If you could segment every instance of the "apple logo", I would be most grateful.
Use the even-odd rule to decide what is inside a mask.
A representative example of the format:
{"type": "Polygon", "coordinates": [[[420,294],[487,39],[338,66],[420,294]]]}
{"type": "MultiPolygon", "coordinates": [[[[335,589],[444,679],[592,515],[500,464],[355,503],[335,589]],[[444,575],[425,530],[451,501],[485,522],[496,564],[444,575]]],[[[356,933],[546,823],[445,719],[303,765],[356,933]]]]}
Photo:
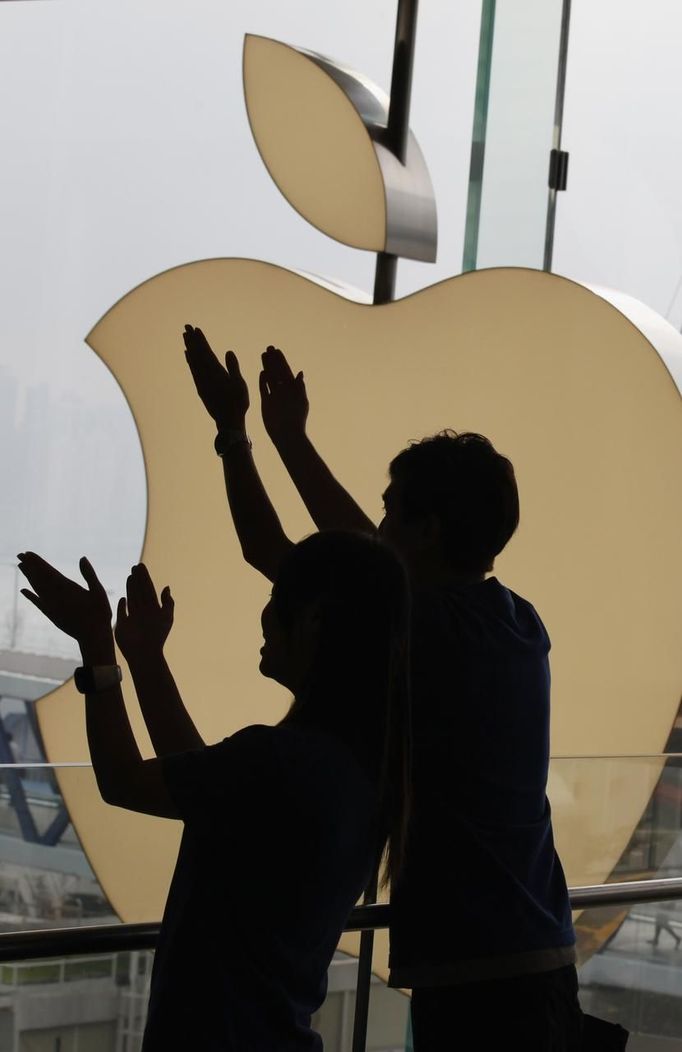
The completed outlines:
{"type": "MultiPolygon", "coordinates": [[[[86,340],[113,373],[126,395],[142,440],[148,483],[148,520],[143,556],[157,580],[173,584],[177,619],[167,651],[183,696],[206,739],[214,741],[250,722],[276,722],[289,702],[283,691],[258,677],[259,613],[267,594],[266,582],[243,562],[225,506],[221,469],[212,449],[212,429],[187,374],[180,335],[185,322],[200,324],[217,350],[235,349],[256,403],[260,350],[275,341],[306,376],[312,405],[308,430],[319,449],[369,514],[378,518],[387,462],[407,442],[445,427],[484,432],[516,466],[522,502],[521,528],[495,567],[499,577],[539,607],[553,640],[553,755],[576,758],[554,761],[551,785],[559,849],[571,884],[602,882],[612,873],[648,802],[664,760],[625,764],[614,757],[661,753],[678,712],[682,680],[682,547],[678,540],[682,517],[682,337],[649,309],[623,295],[597,292],[545,272],[510,268],[464,273],[382,307],[370,305],[306,276],[258,260],[227,258],[193,262],[156,275],[127,294],[96,324],[86,340]]],[[[335,80],[321,59],[274,42],[251,36],[245,46],[245,91],[254,137],[274,179],[301,213],[332,235],[377,252],[401,240],[423,259],[435,250],[435,215],[430,208],[417,147],[399,193],[386,192],[387,169],[349,86],[350,72],[335,80]],[[341,190],[320,195],[319,180],[332,177],[313,162],[319,138],[309,98],[314,94],[332,128],[337,108],[357,146],[349,172],[365,171],[364,182],[352,191],[367,213],[360,226],[341,190]],[[277,106],[291,114],[293,150],[277,106]]],[[[99,801],[90,772],[64,772],[61,785],[72,819],[99,880],[122,920],[158,919],[179,839],[177,825],[110,808],[99,801]]],[[[257,404],[247,420],[255,456],[288,533],[298,539],[314,529],[262,429],[257,404]]],[[[40,724],[50,758],[86,748],[82,703],[70,681],[38,704],[40,724]]],[[[385,975],[385,939],[376,939],[375,968],[385,975]]]]}

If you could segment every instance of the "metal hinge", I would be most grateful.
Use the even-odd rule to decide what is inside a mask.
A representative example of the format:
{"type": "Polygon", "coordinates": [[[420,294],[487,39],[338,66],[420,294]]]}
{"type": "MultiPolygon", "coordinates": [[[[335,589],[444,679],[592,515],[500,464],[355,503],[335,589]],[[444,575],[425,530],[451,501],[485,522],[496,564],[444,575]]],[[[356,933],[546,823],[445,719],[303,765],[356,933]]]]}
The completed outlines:
{"type": "Polygon", "coordinates": [[[569,158],[569,153],[555,148],[550,151],[550,158],[548,184],[550,189],[558,191],[562,191],[566,190],[569,158]]]}

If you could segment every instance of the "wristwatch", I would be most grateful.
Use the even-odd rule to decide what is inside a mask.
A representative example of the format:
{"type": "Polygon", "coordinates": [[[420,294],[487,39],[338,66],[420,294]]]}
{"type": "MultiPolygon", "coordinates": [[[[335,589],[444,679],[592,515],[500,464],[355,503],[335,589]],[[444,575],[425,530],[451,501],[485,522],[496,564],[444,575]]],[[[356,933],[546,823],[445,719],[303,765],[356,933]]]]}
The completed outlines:
{"type": "Polygon", "coordinates": [[[119,664],[105,665],[82,666],[75,669],[74,674],[74,682],[77,690],[83,694],[97,693],[114,687],[122,681],[122,673],[119,664]]]}
{"type": "Polygon", "coordinates": [[[226,429],[218,430],[214,443],[214,447],[218,456],[222,457],[232,448],[238,445],[245,444],[251,449],[252,445],[251,441],[245,431],[240,429],[226,429]]]}

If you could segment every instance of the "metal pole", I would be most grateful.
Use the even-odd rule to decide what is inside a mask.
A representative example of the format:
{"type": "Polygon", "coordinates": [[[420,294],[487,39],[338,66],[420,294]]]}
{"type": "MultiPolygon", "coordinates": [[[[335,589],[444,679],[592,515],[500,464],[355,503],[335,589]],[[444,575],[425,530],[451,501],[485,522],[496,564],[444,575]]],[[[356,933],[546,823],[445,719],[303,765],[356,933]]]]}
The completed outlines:
{"type": "MultiPolygon", "coordinates": [[[[389,108],[384,144],[404,165],[409,132],[409,118],[418,8],[418,0],[398,0],[389,108]]],[[[360,944],[352,1043],[352,1052],[365,1052],[366,1044],[374,937],[374,931],[362,931],[360,944]]],[[[398,257],[381,251],[377,256],[373,300],[375,305],[391,302],[394,298],[398,257]]],[[[368,905],[376,901],[379,874],[374,873],[364,895],[363,904],[368,905]]]]}
{"type": "MultiPolygon", "coordinates": [[[[563,0],[563,5],[559,47],[553,140],[552,146],[554,150],[560,151],[565,91],[571,6],[571,0],[563,0]]],[[[550,185],[548,197],[543,270],[549,272],[552,266],[557,197],[558,190],[550,185]]]]}
{"type": "MultiPolygon", "coordinates": [[[[365,930],[361,933],[358,966],[352,1042],[352,1052],[365,1052],[368,1020],[374,938],[374,931],[365,930]]],[[[364,905],[375,902],[378,888],[376,872],[366,890],[363,900],[364,905]]]]}
{"type": "MultiPolygon", "coordinates": [[[[388,120],[383,144],[404,164],[408,137],[413,65],[418,9],[418,0],[398,0],[398,4],[388,120]]],[[[394,299],[397,265],[397,257],[380,251],[377,255],[373,301],[376,305],[390,302],[394,299]]]]}
{"type": "Polygon", "coordinates": [[[472,138],[462,268],[463,272],[476,270],[482,198],[483,179],[492,64],[492,57],[496,12],[496,0],[483,0],[482,6],[472,138]]]}

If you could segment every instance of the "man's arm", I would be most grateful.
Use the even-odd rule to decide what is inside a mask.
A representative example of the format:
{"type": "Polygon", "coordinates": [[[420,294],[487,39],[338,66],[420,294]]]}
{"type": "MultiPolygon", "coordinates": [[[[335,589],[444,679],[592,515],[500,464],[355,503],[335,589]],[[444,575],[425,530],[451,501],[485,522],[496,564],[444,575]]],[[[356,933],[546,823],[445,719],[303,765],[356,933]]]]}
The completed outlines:
{"type": "Polygon", "coordinates": [[[126,583],[126,598],[122,598],[118,605],[115,634],[116,641],[128,664],[140,706],[155,752],[159,756],[202,748],[205,744],[185,707],[163,652],[164,645],[173,623],[174,603],[168,585],[163,589],[159,602],[154,584],[145,565],[140,564],[133,567],[126,583]]]}
{"type": "Polygon", "coordinates": [[[228,503],[244,559],[270,581],[274,581],[282,561],[294,544],[285,533],[259,475],[248,443],[244,441],[230,446],[222,456],[223,473],[228,503]]]}
{"type": "Polygon", "coordinates": [[[205,407],[215,422],[222,440],[222,464],[229,507],[245,560],[273,582],[283,559],[292,546],[291,540],[287,537],[258,473],[246,435],[246,416],[249,406],[248,388],[241,375],[237,356],[230,350],[222,367],[201,330],[188,325],[183,335],[186,349],[186,357],[198,393],[205,407]]]}
{"type": "Polygon", "coordinates": [[[344,529],[370,533],[376,533],[376,527],[348,492],[334,476],[305,433],[309,406],[302,372],[294,375],[283,353],[277,348],[269,347],[262,356],[263,368],[259,380],[262,413],[265,427],[318,530],[344,529]]]}
{"type": "MultiPolygon", "coordinates": [[[[106,803],[145,813],[172,818],[180,816],[167,790],[159,760],[143,761],[129,722],[120,685],[116,684],[108,689],[86,694],[86,722],[88,741],[98,788],[106,803]]],[[[89,666],[116,665],[116,660],[110,608],[106,592],[88,561],[81,558],[80,566],[87,588],[67,578],[38,556],[30,552],[20,554],[19,567],[33,590],[22,589],[22,593],[60,629],[75,638],[79,645],[84,664],[89,666]]]]}

